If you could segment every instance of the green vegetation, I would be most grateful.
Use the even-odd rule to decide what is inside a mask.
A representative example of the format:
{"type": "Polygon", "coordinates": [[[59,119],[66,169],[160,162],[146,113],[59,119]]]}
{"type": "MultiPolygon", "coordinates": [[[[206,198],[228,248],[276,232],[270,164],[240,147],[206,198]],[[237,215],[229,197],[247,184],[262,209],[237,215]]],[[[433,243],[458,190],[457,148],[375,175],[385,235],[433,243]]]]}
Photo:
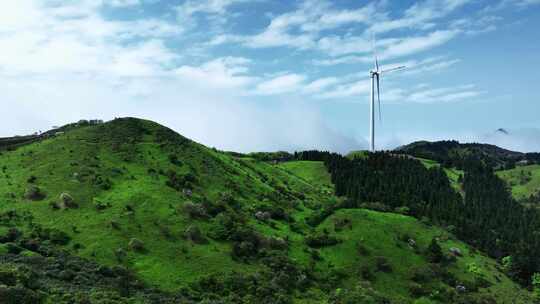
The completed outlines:
{"type": "Polygon", "coordinates": [[[512,194],[516,199],[520,200],[524,200],[528,199],[532,196],[537,196],[540,192],[540,165],[529,165],[525,166],[519,166],[515,168],[510,170],[506,170],[497,172],[497,175],[506,181],[511,188],[512,194]]]}
{"type": "MultiPolygon", "coordinates": [[[[460,178],[462,179],[464,175],[464,174],[463,170],[461,170],[454,168],[443,168],[444,171],[448,177],[451,184],[456,190],[461,190],[461,185],[460,178]]],[[[420,160],[425,167],[429,169],[433,167],[441,167],[441,165],[437,162],[433,160],[422,158],[415,158],[419,160],[420,160]]]]}
{"type": "Polygon", "coordinates": [[[359,158],[366,158],[368,156],[369,152],[370,151],[363,150],[359,150],[361,151],[352,151],[347,154],[346,157],[350,159],[359,158]]]}
{"type": "Polygon", "coordinates": [[[348,205],[346,199],[334,196],[330,175],[321,161],[283,161],[293,156],[286,153],[264,153],[249,155],[221,152],[193,142],[153,122],[127,118],[101,124],[77,124],[61,129],[66,133],[41,139],[0,153],[0,296],[24,297],[22,303],[177,303],[181,301],[231,303],[505,303],[529,303],[527,293],[498,269],[496,262],[458,240],[450,233],[408,216],[367,210],[348,205]],[[433,242],[440,246],[442,257],[433,260],[433,242]],[[35,282],[24,279],[33,272],[40,273],[35,282]]]}
{"type": "Polygon", "coordinates": [[[290,161],[279,164],[279,167],[295,175],[304,180],[313,186],[321,188],[321,190],[332,193],[333,187],[331,180],[331,177],[326,168],[323,162],[317,161],[290,161]]]}

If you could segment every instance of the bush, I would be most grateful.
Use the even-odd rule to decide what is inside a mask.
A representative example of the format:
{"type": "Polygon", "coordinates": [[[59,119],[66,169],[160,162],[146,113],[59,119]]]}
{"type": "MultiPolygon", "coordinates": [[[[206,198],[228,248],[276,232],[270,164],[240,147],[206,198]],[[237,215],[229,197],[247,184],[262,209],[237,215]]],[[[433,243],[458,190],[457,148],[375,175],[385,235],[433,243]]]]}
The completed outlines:
{"type": "Polygon", "coordinates": [[[411,280],[417,283],[425,283],[431,281],[435,276],[434,270],[430,269],[432,268],[419,266],[420,267],[413,268],[411,271],[411,280]]]}
{"type": "Polygon", "coordinates": [[[346,228],[352,229],[352,221],[348,218],[338,218],[334,220],[334,230],[337,232],[342,230],[346,228]]]}
{"type": "Polygon", "coordinates": [[[93,200],[93,203],[96,209],[100,211],[106,209],[112,206],[111,205],[109,202],[105,202],[98,200],[95,197],[93,200]]]}
{"type": "Polygon", "coordinates": [[[46,196],[39,187],[34,185],[30,185],[26,190],[24,194],[24,198],[29,200],[36,201],[43,200],[46,196]]]}
{"type": "Polygon", "coordinates": [[[66,233],[57,229],[50,229],[49,232],[49,236],[48,238],[52,243],[60,245],[66,245],[69,243],[70,239],[69,235],[66,233]]]}
{"type": "Polygon", "coordinates": [[[427,250],[427,252],[428,260],[433,263],[439,263],[443,261],[444,257],[442,250],[436,238],[433,238],[427,250]]]}
{"type": "Polygon", "coordinates": [[[13,227],[14,228],[9,228],[5,233],[1,234],[0,235],[0,243],[14,242],[15,241],[20,237],[22,236],[22,232],[18,229],[13,227]]]}
{"type": "Polygon", "coordinates": [[[182,162],[181,162],[176,154],[169,154],[168,158],[171,163],[177,166],[182,166],[182,162]]]}
{"type": "Polygon", "coordinates": [[[360,268],[360,275],[362,279],[369,281],[373,281],[375,278],[375,276],[373,272],[369,266],[365,265],[360,268]]]}
{"type": "Polygon", "coordinates": [[[411,283],[408,288],[410,293],[413,297],[418,298],[429,295],[430,294],[430,290],[420,284],[416,283],[411,283]]]}
{"type": "Polygon", "coordinates": [[[358,242],[357,245],[357,250],[358,254],[362,256],[366,256],[370,254],[370,250],[361,242],[358,242]]]}
{"type": "Polygon", "coordinates": [[[316,233],[306,237],[305,241],[307,245],[314,248],[318,248],[336,245],[336,244],[340,243],[340,240],[335,237],[325,233],[316,233]]]}
{"type": "Polygon", "coordinates": [[[208,241],[204,235],[198,227],[193,225],[190,225],[184,232],[184,236],[186,239],[191,241],[197,244],[204,244],[208,243],[208,241]]]}
{"type": "Polygon", "coordinates": [[[389,300],[371,288],[371,284],[367,283],[362,283],[351,289],[337,289],[330,297],[328,304],[354,304],[359,303],[366,304],[370,304],[389,303],[389,300]]]}
{"type": "Polygon", "coordinates": [[[208,216],[206,208],[203,205],[194,203],[190,201],[188,201],[183,204],[183,209],[186,214],[191,218],[194,219],[198,219],[207,218],[208,216]]]}
{"type": "Polygon", "coordinates": [[[195,176],[191,173],[180,175],[177,172],[173,170],[169,170],[166,174],[168,178],[166,185],[178,191],[182,191],[184,189],[193,189],[193,187],[197,180],[195,176]]]}
{"type": "Polygon", "coordinates": [[[382,256],[377,256],[379,257],[375,257],[375,262],[377,270],[378,271],[385,272],[389,273],[393,271],[392,265],[390,263],[387,258],[382,256]]]}

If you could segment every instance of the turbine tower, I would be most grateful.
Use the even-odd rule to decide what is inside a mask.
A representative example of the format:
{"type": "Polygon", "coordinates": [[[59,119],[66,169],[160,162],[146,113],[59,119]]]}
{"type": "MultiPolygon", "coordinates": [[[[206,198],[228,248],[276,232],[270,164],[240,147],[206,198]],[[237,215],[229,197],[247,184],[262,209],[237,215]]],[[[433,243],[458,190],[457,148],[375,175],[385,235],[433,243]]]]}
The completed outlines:
{"type": "Polygon", "coordinates": [[[400,70],[405,68],[405,66],[400,66],[392,68],[385,70],[380,69],[378,59],[375,51],[375,47],[373,47],[375,64],[374,65],[374,69],[370,71],[371,84],[370,103],[370,151],[375,153],[375,93],[377,96],[379,112],[379,121],[381,121],[381,112],[380,89],[380,79],[383,73],[385,74],[393,71],[400,70]]]}

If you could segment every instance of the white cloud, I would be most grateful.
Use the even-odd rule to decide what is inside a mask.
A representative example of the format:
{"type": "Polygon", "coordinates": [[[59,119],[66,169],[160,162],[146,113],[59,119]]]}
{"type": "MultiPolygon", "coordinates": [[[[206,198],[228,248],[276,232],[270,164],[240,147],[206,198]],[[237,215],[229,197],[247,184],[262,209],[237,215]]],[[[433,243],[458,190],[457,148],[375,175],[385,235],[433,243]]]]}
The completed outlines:
{"type": "Polygon", "coordinates": [[[301,75],[292,73],[278,76],[269,80],[264,81],[258,84],[256,88],[256,93],[263,95],[271,95],[287,93],[299,91],[303,84],[306,78],[304,75],[301,75]]]}
{"type": "Polygon", "coordinates": [[[391,45],[383,51],[382,51],[380,56],[382,60],[383,59],[394,58],[412,54],[427,50],[432,48],[443,44],[447,42],[456,36],[459,32],[456,30],[443,30],[439,31],[432,32],[424,36],[416,36],[404,38],[398,42],[391,45]]]}
{"type": "MultiPolygon", "coordinates": [[[[367,24],[371,19],[377,15],[376,4],[371,4],[355,9],[345,9],[337,10],[333,8],[330,2],[326,1],[322,1],[306,0],[301,3],[297,10],[279,15],[273,18],[265,29],[259,33],[251,36],[225,35],[221,35],[212,39],[211,44],[215,45],[224,43],[241,42],[247,47],[256,48],[281,47],[289,47],[301,49],[311,49],[316,48],[318,44],[317,40],[323,30],[335,29],[348,24],[367,24]]],[[[324,40],[320,42],[323,48],[329,42],[324,40]]]]}
{"type": "Polygon", "coordinates": [[[247,75],[249,60],[245,58],[233,57],[225,57],[223,58],[218,58],[205,63],[200,66],[182,66],[175,70],[175,74],[187,81],[192,81],[194,85],[199,85],[203,88],[226,89],[245,89],[247,85],[252,84],[257,78],[247,75]]]}
{"type": "Polygon", "coordinates": [[[0,13],[0,27],[2,31],[0,38],[0,64],[3,73],[9,74],[62,72],[67,73],[111,73],[121,76],[147,76],[165,71],[168,65],[178,58],[177,54],[165,46],[162,37],[179,34],[181,30],[177,26],[155,19],[149,19],[130,21],[116,21],[106,20],[101,16],[99,3],[84,0],[80,5],[71,4],[52,6],[47,6],[38,1],[21,0],[15,5],[5,5],[0,13]],[[135,43],[127,43],[126,40],[136,37],[145,38],[135,43]]]}
{"type": "Polygon", "coordinates": [[[432,28],[434,25],[433,21],[440,18],[444,17],[453,12],[457,9],[472,1],[473,0],[425,0],[427,1],[418,2],[414,4],[405,11],[402,18],[379,21],[372,25],[368,32],[377,33],[382,33],[405,28],[414,28],[424,30],[432,28]]]}
{"type": "Polygon", "coordinates": [[[500,0],[499,2],[487,6],[481,11],[489,13],[502,10],[510,7],[514,7],[518,9],[523,9],[527,8],[531,6],[538,5],[540,4],[540,0],[500,0]]]}
{"type": "Polygon", "coordinates": [[[187,0],[175,8],[178,21],[185,26],[191,28],[195,27],[198,23],[205,24],[207,31],[213,26],[213,31],[220,32],[222,31],[221,27],[226,23],[231,15],[227,12],[231,6],[241,3],[249,2],[246,0],[187,0]]]}
{"type": "Polygon", "coordinates": [[[338,83],[339,81],[337,78],[333,77],[326,77],[328,78],[324,78],[318,79],[304,86],[303,90],[304,92],[309,94],[316,93],[320,92],[329,87],[338,83]]]}
{"type": "Polygon", "coordinates": [[[370,80],[365,80],[361,81],[358,81],[346,84],[343,84],[338,86],[332,90],[329,90],[317,97],[323,99],[340,99],[353,97],[363,95],[367,95],[370,90],[370,80]]]}
{"type": "Polygon", "coordinates": [[[385,93],[383,94],[385,102],[404,103],[442,103],[474,100],[478,97],[483,95],[487,92],[476,89],[474,85],[461,85],[461,86],[434,88],[423,86],[410,89],[395,89],[389,92],[389,94],[385,93]]]}
{"type": "Polygon", "coordinates": [[[125,7],[136,6],[141,4],[141,1],[139,0],[109,0],[107,3],[107,5],[114,7],[125,7]]]}

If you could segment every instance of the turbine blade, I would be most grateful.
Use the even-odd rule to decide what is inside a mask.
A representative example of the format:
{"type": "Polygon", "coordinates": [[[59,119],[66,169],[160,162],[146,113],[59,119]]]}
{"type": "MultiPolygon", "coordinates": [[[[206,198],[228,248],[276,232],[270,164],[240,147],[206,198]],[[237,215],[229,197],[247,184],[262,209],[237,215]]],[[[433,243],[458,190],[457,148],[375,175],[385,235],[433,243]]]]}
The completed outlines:
{"type": "Polygon", "coordinates": [[[381,71],[381,73],[386,73],[399,70],[407,68],[404,66],[400,66],[398,67],[397,67],[381,71]]]}
{"type": "Polygon", "coordinates": [[[380,77],[377,73],[377,93],[379,113],[379,122],[382,122],[381,103],[380,98],[380,77]]]}
{"type": "Polygon", "coordinates": [[[375,69],[378,73],[379,71],[379,66],[377,53],[375,41],[375,37],[373,33],[372,34],[372,48],[375,64],[375,69]]]}

